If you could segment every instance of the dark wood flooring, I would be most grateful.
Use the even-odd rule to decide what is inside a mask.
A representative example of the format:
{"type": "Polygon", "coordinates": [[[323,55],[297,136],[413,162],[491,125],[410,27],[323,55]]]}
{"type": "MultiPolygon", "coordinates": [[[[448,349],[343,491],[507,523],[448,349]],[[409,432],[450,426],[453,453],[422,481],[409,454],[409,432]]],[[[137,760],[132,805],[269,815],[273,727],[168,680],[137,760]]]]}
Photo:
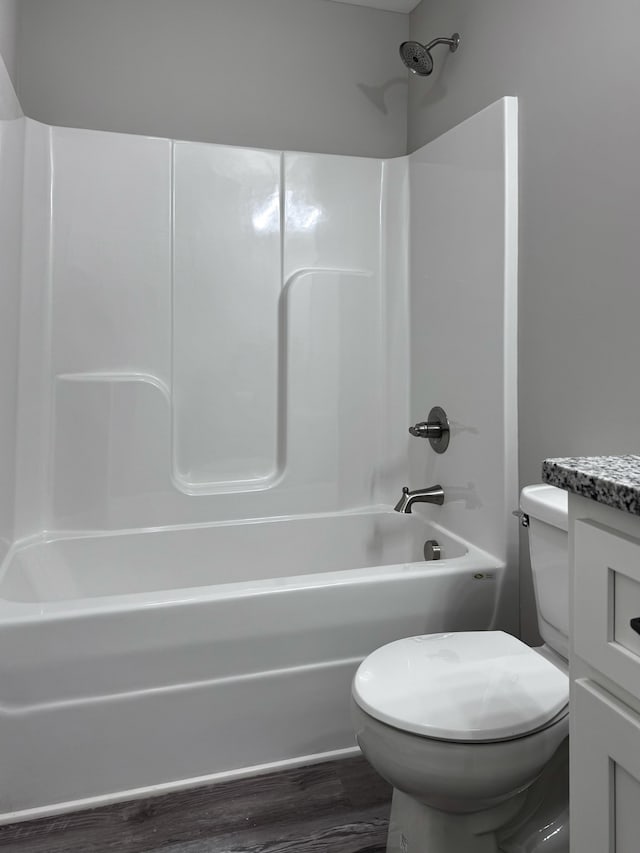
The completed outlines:
{"type": "Polygon", "coordinates": [[[384,853],[392,790],[370,768],[363,758],[353,758],[199,788],[144,800],[127,802],[61,816],[0,827],[0,849],[5,853],[165,853],[384,853]]]}

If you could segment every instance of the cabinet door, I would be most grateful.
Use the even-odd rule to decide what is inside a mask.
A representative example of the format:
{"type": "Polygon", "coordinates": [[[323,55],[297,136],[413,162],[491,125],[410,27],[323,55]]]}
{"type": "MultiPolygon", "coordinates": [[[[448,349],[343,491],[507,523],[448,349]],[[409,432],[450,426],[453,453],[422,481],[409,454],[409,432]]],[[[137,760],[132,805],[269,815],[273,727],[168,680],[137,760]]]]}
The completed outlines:
{"type": "Polygon", "coordinates": [[[571,853],[637,853],[640,849],[640,717],[589,680],[580,679],[574,683],[571,701],[572,724],[570,741],[571,761],[570,793],[571,853]]]}
{"type": "Polygon", "coordinates": [[[577,520],[574,527],[573,626],[573,647],[576,654],[636,697],[640,697],[640,540],[588,520],[577,520]]]}

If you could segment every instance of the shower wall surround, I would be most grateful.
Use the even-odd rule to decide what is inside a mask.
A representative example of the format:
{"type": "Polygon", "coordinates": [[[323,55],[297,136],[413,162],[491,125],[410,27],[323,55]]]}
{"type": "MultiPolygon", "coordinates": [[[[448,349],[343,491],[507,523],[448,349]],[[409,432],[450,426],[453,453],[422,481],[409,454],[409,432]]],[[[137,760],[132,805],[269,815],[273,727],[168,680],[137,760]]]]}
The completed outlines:
{"type": "Polygon", "coordinates": [[[26,228],[29,245],[40,247],[25,262],[19,431],[18,536],[28,536],[44,529],[99,530],[338,510],[389,502],[398,490],[406,469],[407,341],[394,336],[407,307],[407,162],[254,150],[45,126],[27,121],[26,228]]]}
{"type": "MultiPolygon", "coordinates": [[[[21,141],[25,137],[24,199],[15,539],[58,530],[109,530],[344,510],[394,502],[402,485],[421,486],[441,480],[448,494],[443,514],[451,529],[500,557],[510,536],[504,506],[515,506],[515,322],[515,290],[503,282],[515,279],[515,254],[505,253],[517,230],[515,197],[505,192],[505,179],[516,185],[515,136],[515,99],[503,99],[407,158],[387,160],[267,151],[46,126],[28,119],[3,123],[4,204],[19,209],[21,141]],[[435,404],[445,406],[454,421],[450,449],[440,458],[406,433],[407,423],[422,419],[435,404]]],[[[2,271],[14,284],[1,345],[16,350],[16,257],[2,271]]],[[[5,398],[11,400],[17,360],[6,355],[5,398]]],[[[6,451],[1,499],[8,502],[13,480],[6,451]]],[[[4,539],[10,538],[12,507],[3,511],[4,539]]],[[[13,214],[2,227],[17,229],[13,214]]],[[[10,423],[2,448],[11,447],[10,423]]]]}
{"type": "Polygon", "coordinates": [[[445,455],[427,454],[416,440],[409,445],[409,467],[415,484],[444,483],[447,499],[438,518],[442,524],[490,553],[501,553],[511,565],[517,565],[511,509],[518,507],[517,442],[517,265],[518,216],[517,201],[517,100],[507,97],[470,118],[410,156],[410,256],[411,422],[423,420],[434,403],[444,407],[453,422],[451,444],[445,455]]]}
{"type": "Polygon", "coordinates": [[[0,245],[2,253],[0,264],[0,561],[3,559],[14,537],[15,455],[18,363],[18,337],[20,294],[21,219],[23,190],[22,179],[24,164],[24,119],[20,118],[20,109],[6,68],[0,54],[0,245]]]}

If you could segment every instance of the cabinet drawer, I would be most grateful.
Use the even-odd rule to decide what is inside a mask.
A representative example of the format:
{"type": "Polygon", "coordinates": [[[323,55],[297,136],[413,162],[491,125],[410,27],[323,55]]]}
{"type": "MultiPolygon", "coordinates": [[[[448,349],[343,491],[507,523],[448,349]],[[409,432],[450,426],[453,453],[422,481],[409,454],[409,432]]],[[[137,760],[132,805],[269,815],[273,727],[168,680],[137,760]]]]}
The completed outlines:
{"type": "Polygon", "coordinates": [[[632,625],[640,629],[640,541],[591,521],[577,520],[574,527],[573,622],[573,647],[578,655],[627,691],[640,699],[640,635],[632,625]]]}
{"type": "Polygon", "coordinates": [[[571,853],[636,853],[640,847],[640,717],[588,680],[579,679],[573,686],[571,701],[571,729],[570,744],[571,762],[570,795],[571,853]]]}

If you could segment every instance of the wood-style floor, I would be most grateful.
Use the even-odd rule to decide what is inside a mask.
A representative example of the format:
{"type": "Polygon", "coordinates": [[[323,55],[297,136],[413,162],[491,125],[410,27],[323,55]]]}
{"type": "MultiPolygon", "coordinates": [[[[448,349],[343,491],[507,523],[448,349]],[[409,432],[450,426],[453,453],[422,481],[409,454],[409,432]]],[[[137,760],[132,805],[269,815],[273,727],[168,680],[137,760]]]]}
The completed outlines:
{"type": "Polygon", "coordinates": [[[384,853],[390,805],[391,789],[370,768],[361,757],[311,766],[137,801],[128,802],[52,818],[0,827],[0,850],[4,853],[173,853],[384,853]]]}

